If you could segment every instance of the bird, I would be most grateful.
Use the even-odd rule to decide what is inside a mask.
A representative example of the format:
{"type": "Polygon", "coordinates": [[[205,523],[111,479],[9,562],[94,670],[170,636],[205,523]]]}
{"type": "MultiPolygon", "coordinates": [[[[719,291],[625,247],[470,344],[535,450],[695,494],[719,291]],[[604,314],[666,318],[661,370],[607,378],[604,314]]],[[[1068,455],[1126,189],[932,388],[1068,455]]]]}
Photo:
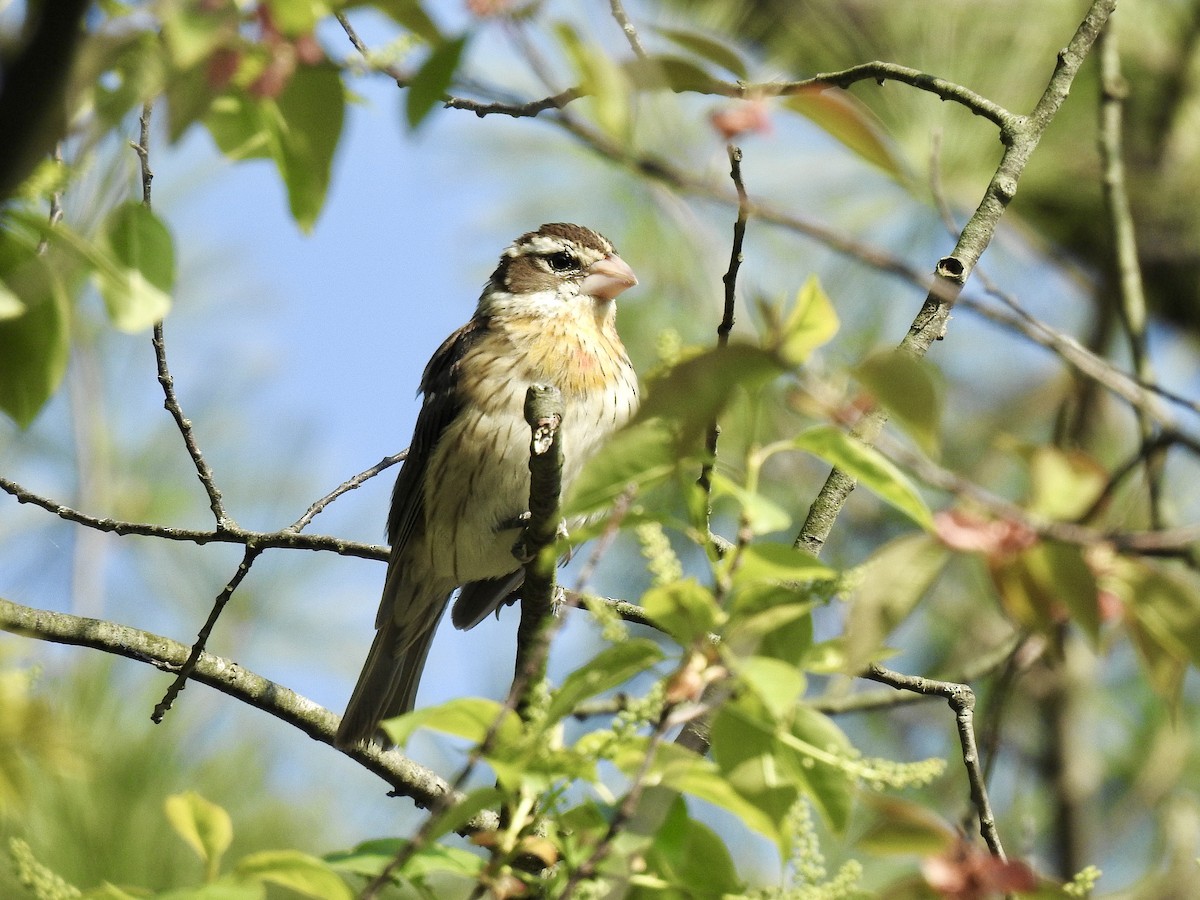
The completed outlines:
{"type": "Polygon", "coordinates": [[[564,410],[559,432],[564,454],[562,481],[564,492],[605,439],[632,418],[638,406],[638,381],[616,329],[616,297],[639,282],[609,240],[590,228],[566,223],[548,223],[517,238],[502,254],[481,295],[472,318],[443,342],[427,363],[418,389],[423,398],[408,452],[395,482],[387,526],[390,550],[374,640],[337,732],[334,744],[345,750],[381,738],[379,722],[413,710],[420,677],[437,627],[455,589],[459,591],[451,616],[455,628],[470,629],[516,596],[525,573],[512,551],[528,511],[530,430],[523,413],[525,394],[532,383],[552,384],[561,391],[564,410]]]}

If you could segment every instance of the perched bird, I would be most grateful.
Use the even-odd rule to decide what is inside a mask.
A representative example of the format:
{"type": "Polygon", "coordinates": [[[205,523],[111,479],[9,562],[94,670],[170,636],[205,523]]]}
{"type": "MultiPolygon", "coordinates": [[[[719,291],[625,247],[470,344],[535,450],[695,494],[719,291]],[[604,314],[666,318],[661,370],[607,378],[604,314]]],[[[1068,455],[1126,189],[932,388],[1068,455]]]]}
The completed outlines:
{"type": "Polygon", "coordinates": [[[424,397],[407,456],[396,481],[388,523],[391,549],[374,642],[339,728],[335,743],[344,748],[374,737],[381,720],[412,710],[420,677],[439,620],[455,588],[461,588],[451,616],[456,628],[470,629],[510,598],[522,582],[523,570],[511,551],[529,503],[529,430],[522,411],[528,385],[547,382],[560,388],[565,406],[560,432],[564,455],[564,490],[605,438],[631,418],[638,403],[637,379],[615,328],[615,298],[638,280],[607,239],[589,228],[554,222],[519,237],[506,249],[484,289],[472,319],[443,343],[426,366],[419,389],[424,397]]]}

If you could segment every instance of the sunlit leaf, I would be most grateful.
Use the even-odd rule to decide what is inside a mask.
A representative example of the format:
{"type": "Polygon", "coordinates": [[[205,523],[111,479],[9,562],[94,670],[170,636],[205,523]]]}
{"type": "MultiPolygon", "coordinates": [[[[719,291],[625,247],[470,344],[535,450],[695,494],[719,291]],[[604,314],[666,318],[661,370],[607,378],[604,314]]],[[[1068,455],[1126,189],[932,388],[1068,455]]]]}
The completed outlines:
{"type": "Polygon", "coordinates": [[[681,47],[725,69],[744,81],[748,79],[748,72],[744,62],[737,51],[717,39],[694,31],[671,28],[655,28],[657,32],[681,47]]]}
{"type": "MultiPolygon", "coordinates": [[[[484,865],[484,860],[467,850],[435,843],[430,843],[408,861],[402,870],[409,878],[419,878],[434,873],[444,873],[473,879],[484,865]]],[[[374,877],[400,853],[407,842],[397,837],[364,842],[349,850],[327,854],[323,859],[334,869],[348,874],[374,877]]],[[[497,793],[494,788],[480,789],[497,793]]]]}
{"type": "Polygon", "coordinates": [[[272,850],[255,853],[241,859],[235,868],[235,876],[244,880],[276,885],[315,900],[351,900],[355,895],[343,880],[325,861],[296,850],[272,850]]]}
{"type": "Polygon", "coordinates": [[[718,605],[712,592],[694,579],[689,578],[652,588],[642,596],[642,605],[646,614],[682,644],[687,644],[717,629],[728,618],[718,605]]]}
{"type": "Polygon", "coordinates": [[[564,502],[564,512],[568,517],[582,515],[607,508],[630,487],[643,489],[666,479],[675,471],[680,462],[675,435],[669,423],[659,420],[648,420],[634,423],[611,437],[602,451],[589,459],[580,474],[572,483],[564,502]]]}
{"type": "MultiPolygon", "coordinates": [[[[795,752],[792,774],[805,786],[805,793],[814,803],[834,833],[842,834],[848,824],[857,780],[835,761],[854,758],[856,752],[846,736],[829,717],[808,707],[800,706],[796,711],[789,731],[782,736],[782,744],[795,752]]],[[[780,759],[786,762],[789,755],[781,752],[780,759]]]]}
{"type": "Polygon", "coordinates": [[[180,71],[196,67],[227,39],[236,35],[238,25],[236,11],[232,5],[183,3],[166,5],[161,9],[162,35],[174,69],[180,71]]]}
{"type": "Polygon", "coordinates": [[[463,738],[475,743],[481,743],[497,719],[502,721],[497,735],[502,740],[513,741],[520,735],[521,725],[513,711],[494,701],[481,698],[464,697],[440,705],[418,709],[396,718],[383,721],[382,727],[391,740],[399,746],[404,746],[415,731],[421,727],[463,738]]]}
{"type": "Polygon", "coordinates": [[[931,530],[933,526],[932,516],[922,497],[908,478],[892,463],[876,450],[851,437],[833,426],[817,426],[805,431],[790,443],[793,448],[814,454],[852,477],[887,503],[906,515],[923,528],[931,530]]]}
{"type": "Polygon", "coordinates": [[[582,701],[620,685],[661,660],[664,655],[660,647],[653,641],[646,639],[633,639],[605,648],[584,665],[576,669],[564,679],[562,684],[554,693],[544,719],[550,722],[555,722],[567,715],[582,701]]]}
{"type": "Polygon", "coordinates": [[[1134,619],[1127,623],[1158,691],[1165,696],[1172,696],[1176,686],[1178,664],[1200,665],[1200,582],[1190,573],[1180,568],[1142,560],[1133,560],[1119,557],[1112,564],[1113,573],[1105,582],[1122,600],[1134,619]]]}
{"type": "Polygon", "coordinates": [[[777,351],[784,362],[790,366],[802,365],[814,350],[824,345],[837,333],[840,323],[832,302],[815,275],[809,278],[799,290],[792,305],[782,317],[776,309],[765,305],[759,306],[766,325],[765,344],[777,351]]]}
{"type": "Polygon", "coordinates": [[[939,431],[942,403],[940,385],[929,362],[896,350],[871,355],[853,370],[854,376],[889,413],[894,421],[908,433],[927,454],[936,457],[939,451],[939,431]]]}
{"type": "MultiPolygon", "coordinates": [[[[784,543],[760,541],[742,548],[736,559],[736,566],[733,570],[734,583],[739,587],[757,582],[786,583],[825,580],[836,577],[836,571],[822,563],[809,552],[784,543]]],[[[723,562],[728,566],[734,566],[734,557],[728,554],[723,562]]]]}
{"type": "Polygon", "coordinates": [[[131,333],[147,329],[164,317],[170,307],[170,294],[174,287],[175,271],[173,243],[169,229],[142,203],[128,202],[116,208],[110,215],[105,226],[104,244],[111,258],[111,264],[97,265],[95,276],[110,319],[118,329],[131,333]]]}
{"type": "Polygon", "coordinates": [[[436,45],[428,57],[409,82],[405,105],[406,120],[410,129],[415,129],[425,120],[436,104],[442,100],[457,70],[467,42],[467,35],[445,40],[436,45]]]}
{"type": "Polygon", "coordinates": [[[189,791],[181,794],[169,795],[164,802],[164,810],[171,826],[205,864],[209,880],[214,879],[219,870],[220,860],[232,841],[233,833],[232,820],[224,809],[194,792],[189,791]]]}
{"type": "Polygon", "coordinates": [[[863,104],[847,92],[835,88],[823,89],[814,88],[788,97],[783,101],[783,105],[805,117],[861,158],[894,177],[900,177],[904,171],[886,135],[882,122],[863,104]]]}
{"type": "Polygon", "coordinates": [[[726,843],[707,826],[690,818],[684,798],[676,796],[645,857],[646,871],[662,879],[669,885],[691,898],[721,897],[739,891],[741,885],[726,843]]]}
{"type": "Polygon", "coordinates": [[[1098,638],[1100,619],[1096,579],[1084,560],[1080,547],[1052,541],[1042,541],[1012,557],[990,560],[989,569],[1006,612],[1023,626],[1047,632],[1069,614],[1095,642],[1098,638]]]}
{"type": "Polygon", "coordinates": [[[771,657],[753,656],[737,661],[737,674],[739,679],[753,691],[776,720],[784,720],[792,711],[805,688],[805,678],[795,665],[771,657]]]}
{"type": "Polygon", "coordinates": [[[1030,495],[1025,506],[1032,514],[1058,521],[1076,521],[1091,509],[1108,482],[1108,473],[1098,461],[1081,450],[1065,450],[1047,445],[1037,445],[1022,449],[1029,468],[1030,495]]]}
{"type": "Polygon", "coordinates": [[[326,4],[312,0],[264,0],[270,11],[272,23],[285,35],[294,36],[309,34],[314,30],[321,16],[327,14],[328,8],[326,4]]]}
{"type": "Polygon", "coordinates": [[[239,93],[228,93],[214,99],[203,122],[221,152],[232,160],[239,160],[251,158],[270,158],[272,154],[270,132],[262,111],[263,102],[239,93]]]}

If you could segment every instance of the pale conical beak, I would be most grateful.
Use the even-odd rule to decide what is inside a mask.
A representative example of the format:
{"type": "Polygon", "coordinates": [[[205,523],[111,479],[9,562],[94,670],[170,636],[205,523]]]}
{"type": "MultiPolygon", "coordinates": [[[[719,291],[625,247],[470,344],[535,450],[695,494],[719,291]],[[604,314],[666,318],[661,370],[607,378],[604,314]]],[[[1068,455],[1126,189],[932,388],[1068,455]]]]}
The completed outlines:
{"type": "Polygon", "coordinates": [[[627,263],[615,254],[607,256],[588,267],[585,271],[585,277],[580,285],[580,294],[606,300],[613,299],[628,288],[636,285],[638,281],[633,271],[627,263]]]}

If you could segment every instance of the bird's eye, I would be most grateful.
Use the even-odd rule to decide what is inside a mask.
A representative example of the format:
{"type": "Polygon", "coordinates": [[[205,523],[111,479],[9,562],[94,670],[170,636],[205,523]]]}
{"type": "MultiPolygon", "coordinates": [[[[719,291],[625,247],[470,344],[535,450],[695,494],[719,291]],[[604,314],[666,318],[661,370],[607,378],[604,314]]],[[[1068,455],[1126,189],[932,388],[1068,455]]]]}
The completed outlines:
{"type": "Polygon", "coordinates": [[[556,272],[566,272],[578,268],[578,263],[575,257],[570,253],[566,251],[561,251],[547,255],[545,258],[551,269],[556,272]]]}

